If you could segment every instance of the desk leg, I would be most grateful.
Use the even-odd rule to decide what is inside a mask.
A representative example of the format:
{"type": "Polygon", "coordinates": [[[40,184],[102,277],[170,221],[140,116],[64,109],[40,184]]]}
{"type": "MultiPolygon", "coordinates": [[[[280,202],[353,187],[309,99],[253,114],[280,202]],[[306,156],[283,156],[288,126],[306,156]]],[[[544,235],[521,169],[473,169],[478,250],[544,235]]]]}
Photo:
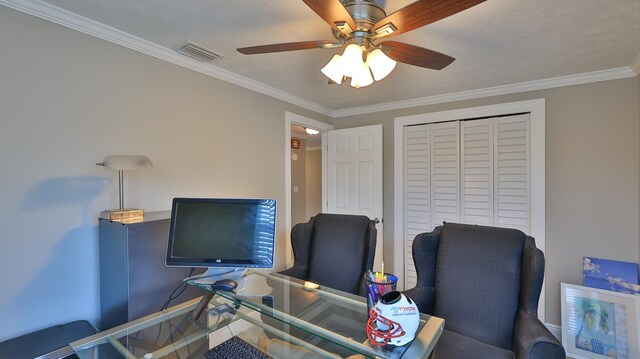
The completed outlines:
{"type": "Polygon", "coordinates": [[[215,294],[211,292],[207,292],[202,298],[195,308],[194,309],[189,316],[190,321],[197,321],[200,317],[207,307],[209,303],[215,294]]]}
{"type": "Polygon", "coordinates": [[[184,334],[191,325],[199,319],[202,314],[206,309],[209,303],[215,294],[210,292],[206,292],[202,297],[200,301],[189,315],[185,317],[171,330],[171,325],[169,328],[170,332],[169,336],[163,346],[166,346],[174,342],[174,337],[179,337],[184,334]]]}

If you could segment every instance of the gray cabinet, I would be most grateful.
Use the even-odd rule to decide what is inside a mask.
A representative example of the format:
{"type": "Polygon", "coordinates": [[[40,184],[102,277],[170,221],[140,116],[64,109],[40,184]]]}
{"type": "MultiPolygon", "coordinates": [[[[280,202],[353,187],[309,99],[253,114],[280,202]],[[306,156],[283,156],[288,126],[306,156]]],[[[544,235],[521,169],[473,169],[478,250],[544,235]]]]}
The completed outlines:
{"type": "MultiPolygon", "coordinates": [[[[183,279],[189,275],[190,268],[166,267],[165,262],[170,223],[170,211],[145,213],[145,220],[139,223],[125,224],[104,219],[99,219],[100,294],[100,305],[101,311],[100,330],[104,330],[158,311],[183,279]]],[[[172,305],[203,295],[201,291],[191,285],[171,304],[172,305]]]]}

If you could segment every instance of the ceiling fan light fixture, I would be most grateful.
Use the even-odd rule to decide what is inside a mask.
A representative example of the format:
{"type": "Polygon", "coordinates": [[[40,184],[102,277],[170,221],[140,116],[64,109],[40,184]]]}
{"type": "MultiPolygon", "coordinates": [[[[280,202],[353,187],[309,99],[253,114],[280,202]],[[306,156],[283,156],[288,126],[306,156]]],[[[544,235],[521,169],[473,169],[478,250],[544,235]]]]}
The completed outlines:
{"type": "Polygon", "coordinates": [[[338,84],[341,84],[343,80],[344,74],[342,67],[341,55],[337,54],[332,57],[332,58],[321,70],[322,73],[334,82],[338,84]]]}
{"type": "Polygon", "coordinates": [[[369,66],[365,63],[363,63],[360,72],[356,76],[352,77],[350,85],[355,88],[359,88],[368,86],[372,84],[374,80],[369,69],[369,66]]]}
{"type": "Polygon", "coordinates": [[[364,63],[363,58],[363,51],[360,45],[353,43],[355,44],[349,44],[345,49],[340,60],[342,69],[345,76],[354,78],[353,77],[358,75],[362,71],[362,67],[364,63]]]}
{"type": "Polygon", "coordinates": [[[381,49],[376,49],[368,54],[366,63],[367,63],[373,74],[375,81],[380,81],[393,71],[397,63],[392,59],[387,56],[381,49]]]}

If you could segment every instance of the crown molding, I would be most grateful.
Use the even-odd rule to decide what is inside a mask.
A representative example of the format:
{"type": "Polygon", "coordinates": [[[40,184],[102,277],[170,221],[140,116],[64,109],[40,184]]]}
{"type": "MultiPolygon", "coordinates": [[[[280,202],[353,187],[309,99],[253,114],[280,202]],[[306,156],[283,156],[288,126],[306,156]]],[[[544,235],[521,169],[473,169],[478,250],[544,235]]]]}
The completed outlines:
{"type": "Polygon", "coordinates": [[[38,0],[0,0],[0,4],[21,12],[38,17],[92,36],[206,75],[286,102],[334,118],[365,114],[421,106],[524,92],[632,77],[640,75],[640,54],[630,66],[519,83],[459,92],[346,109],[333,110],[254,80],[233,73],[214,66],[205,64],[183,56],[168,48],[163,47],[101,23],[38,0]]]}
{"type": "Polygon", "coordinates": [[[331,117],[331,109],[301,98],[259,82],[233,73],[214,66],[205,64],[183,56],[168,48],[163,47],[101,23],[38,0],[0,0],[0,4],[21,12],[41,18],[89,35],[174,64],[263,94],[307,109],[331,117]]]}
{"type": "Polygon", "coordinates": [[[340,110],[336,110],[332,112],[332,117],[337,118],[413,107],[481,98],[546,89],[589,83],[611,80],[633,77],[636,76],[633,70],[629,67],[618,68],[551,78],[513,84],[459,92],[425,97],[400,101],[340,110]]]}

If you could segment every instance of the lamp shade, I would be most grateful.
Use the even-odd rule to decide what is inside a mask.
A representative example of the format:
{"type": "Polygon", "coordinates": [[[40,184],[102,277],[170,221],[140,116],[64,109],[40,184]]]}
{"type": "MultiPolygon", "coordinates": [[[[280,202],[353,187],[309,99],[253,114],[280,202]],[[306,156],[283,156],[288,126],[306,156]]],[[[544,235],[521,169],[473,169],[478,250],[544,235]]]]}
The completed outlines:
{"type": "Polygon", "coordinates": [[[369,66],[375,80],[379,81],[386,77],[396,66],[396,62],[387,56],[381,49],[376,49],[367,55],[367,63],[369,66]]]}
{"type": "Polygon", "coordinates": [[[364,62],[361,67],[361,71],[357,75],[352,78],[350,83],[352,87],[359,88],[371,85],[374,81],[368,66],[364,62]]]}
{"type": "Polygon", "coordinates": [[[344,74],[345,76],[352,77],[357,76],[361,72],[364,61],[362,60],[363,52],[361,46],[356,44],[349,44],[345,49],[341,59],[340,60],[344,74]]]}
{"type": "Polygon", "coordinates": [[[116,171],[135,170],[154,167],[151,161],[148,157],[141,155],[112,155],[107,157],[100,163],[96,164],[102,166],[109,170],[116,171]]]}
{"type": "Polygon", "coordinates": [[[334,82],[341,85],[344,75],[342,69],[341,60],[340,62],[341,57],[338,53],[332,57],[332,58],[328,64],[320,70],[322,73],[334,82]]]}

